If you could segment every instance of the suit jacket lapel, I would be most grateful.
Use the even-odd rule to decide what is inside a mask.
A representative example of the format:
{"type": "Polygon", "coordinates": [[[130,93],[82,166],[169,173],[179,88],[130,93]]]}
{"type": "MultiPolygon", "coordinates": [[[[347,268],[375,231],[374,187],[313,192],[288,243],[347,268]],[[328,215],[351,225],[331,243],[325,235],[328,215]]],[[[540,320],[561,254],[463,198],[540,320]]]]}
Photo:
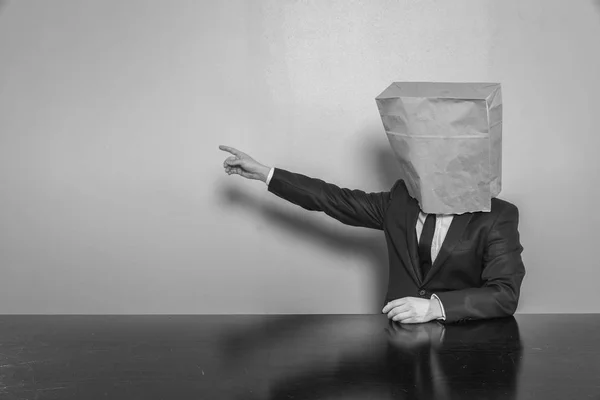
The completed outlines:
{"type": "Polygon", "coordinates": [[[423,283],[425,284],[431,280],[434,275],[438,272],[442,264],[444,263],[460,240],[472,216],[472,213],[466,213],[454,216],[451,224],[441,248],[431,269],[425,278],[423,283]]]}
{"type": "Polygon", "coordinates": [[[420,286],[423,279],[421,272],[419,259],[418,256],[418,244],[415,229],[420,210],[417,200],[411,199],[408,204],[406,215],[406,230],[407,234],[406,236],[410,265],[407,265],[408,271],[413,277],[416,283],[420,286]]]}

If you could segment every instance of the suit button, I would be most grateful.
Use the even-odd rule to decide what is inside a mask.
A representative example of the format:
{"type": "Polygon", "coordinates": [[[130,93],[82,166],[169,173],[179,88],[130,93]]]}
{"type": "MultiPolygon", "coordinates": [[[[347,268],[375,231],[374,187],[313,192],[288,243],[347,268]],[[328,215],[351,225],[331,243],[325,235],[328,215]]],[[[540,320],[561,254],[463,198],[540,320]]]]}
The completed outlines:
{"type": "Polygon", "coordinates": [[[426,293],[426,291],[424,290],[420,290],[419,293],[420,296],[424,296],[426,293]]]}

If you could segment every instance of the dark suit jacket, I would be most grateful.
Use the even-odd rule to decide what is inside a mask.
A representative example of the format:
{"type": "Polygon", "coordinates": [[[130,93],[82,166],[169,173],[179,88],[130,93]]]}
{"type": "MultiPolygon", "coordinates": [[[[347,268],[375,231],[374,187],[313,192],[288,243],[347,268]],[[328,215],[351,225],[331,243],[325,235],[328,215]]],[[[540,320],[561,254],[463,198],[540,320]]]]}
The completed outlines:
{"type": "Polygon", "coordinates": [[[446,315],[446,322],[507,316],[514,314],[517,307],[521,285],[525,272],[521,257],[522,247],[519,240],[517,207],[503,200],[492,199],[491,212],[468,213],[455,216],[439,253],[428,275],[423,278],[419,265],[415,227],[420,209],[417,201],[410,196],[404,182],[399,179],[388,192],[366,193],[360,190],[345,189],[318,179],[276,168],[267,189],[278,196],[308,210],[321,211],[347,225],[365,227],[384,231],[389,255],[389,280],[386,301],[408,296],[428,298],[435,293],[442,302],[446,315]]]}

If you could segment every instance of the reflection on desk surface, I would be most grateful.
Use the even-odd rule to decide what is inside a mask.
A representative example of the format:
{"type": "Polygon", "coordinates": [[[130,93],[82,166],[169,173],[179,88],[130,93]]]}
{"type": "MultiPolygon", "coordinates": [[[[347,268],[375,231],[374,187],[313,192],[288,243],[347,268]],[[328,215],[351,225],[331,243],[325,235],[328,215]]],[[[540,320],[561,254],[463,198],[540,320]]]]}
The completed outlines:
{"type": "Polygon", "coordinates": [[[262,371],[262,368],[251,368],[251,362],[264,363],[259,354],[268,354],[269,380],[268,399],[393,399],[412,398],[419,399],[474,398],[515,398],[518,374],[522,357],[522,349],[517,321],[513,318],[509,318],[447,326],[436,322],[408,326],[384,320],[385,326],[361,320],[340,318],[335,325],[323,318],[312,319],[313,324],[303,324],[291,329],[290,318],[283,318],[279,327],[276,319],[257,329],[268,334],[250,334],[247,341],[235,333],[225,339],[224,349],[230,360],[237,359],[244,370],[262,371]]]}
{"type": "Polygon", "coordinates": [[[383,315],[182,316],[0,316],[0,399],[245,399],[526,399],[530,398],[557,399],[600,398],[600,346],[597,339],[600,326],[600,315],[530,315],[446,325],[435,322],[425,324],[405,325],[391,322],[383,315]]]}

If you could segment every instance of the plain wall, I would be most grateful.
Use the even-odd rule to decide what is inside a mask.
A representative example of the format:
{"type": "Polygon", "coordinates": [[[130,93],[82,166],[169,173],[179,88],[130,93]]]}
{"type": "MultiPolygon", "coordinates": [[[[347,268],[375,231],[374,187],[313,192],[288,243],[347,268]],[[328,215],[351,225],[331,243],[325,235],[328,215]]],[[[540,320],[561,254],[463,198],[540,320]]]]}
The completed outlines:
{"type": "Polygon", "coordinates": [[[266,164],[314,176],[345,187],[374,191],[390,189],[398,171],[373,99],[393,81],[492,81],[504,85],[503,198],[519,206],[526,272],[519,312],[600,312],[597,201],[600,192],[597,115],[600,108],[600,3],[589,1],[534,0],[386,1],[66,1],[5,1],[0,4],[0,313],[378,313],[387,283],[387,254],[382,232],[345,226],[320,213],[305,211],[270,194],[263,183],[224,174],[221,164],[228,155],[218,150],[219,143],[237,147],[266,164]]]}

